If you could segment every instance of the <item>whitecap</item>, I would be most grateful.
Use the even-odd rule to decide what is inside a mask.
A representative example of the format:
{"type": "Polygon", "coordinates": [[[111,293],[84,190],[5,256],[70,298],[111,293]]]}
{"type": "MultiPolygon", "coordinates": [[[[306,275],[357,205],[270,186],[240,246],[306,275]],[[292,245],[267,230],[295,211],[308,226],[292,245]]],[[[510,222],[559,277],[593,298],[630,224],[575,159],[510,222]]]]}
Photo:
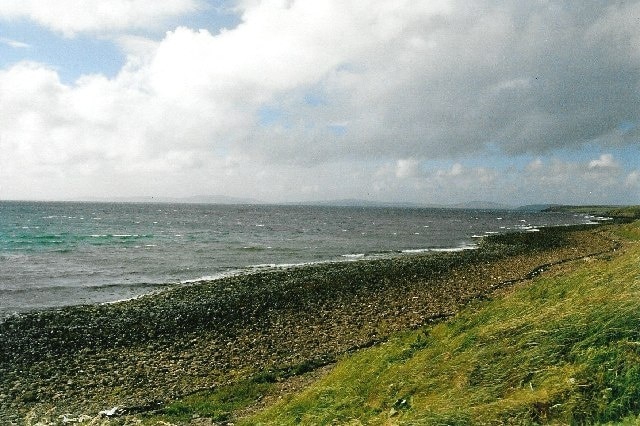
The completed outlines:
{"type": "Polygon", "coordinates": [[[412,254],[429,252],[435,249],[404,249],[406,250],[401,250],[401,253],[412,254]]]}
{"type": "Polygon", "coordinates": [[[340,256],[346,258],[351,259],[355,259],[362,258],[366,255],[363,253],[358,253],[354,254],[344,254],[340,256]]]}
{"type": "Polygon", "coordinates": [[[478,248],[477,246],[473,245],[464,245],[464,246],[448,248],[439,248],[433,249],[430,251],[439,252],[459,252],[469,250],[474,250],[478,248]]]}

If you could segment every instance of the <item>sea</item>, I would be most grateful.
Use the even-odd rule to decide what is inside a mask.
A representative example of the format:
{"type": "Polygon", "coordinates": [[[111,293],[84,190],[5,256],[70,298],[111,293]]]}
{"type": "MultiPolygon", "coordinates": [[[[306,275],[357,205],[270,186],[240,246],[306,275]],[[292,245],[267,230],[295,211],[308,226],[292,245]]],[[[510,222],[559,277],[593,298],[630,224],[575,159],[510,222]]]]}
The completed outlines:
{"type": "Polygon", "coordinates": [[[45,202],[1,201],[0,206],[0,318],[22,312],[74,305],[108,303],[133,298],[171,286],[191,285],[229,275],[324,262],[347,262],[386,256],[404,256],[424,252],[474,249],[481,237],[493,233],[517,231],[534,232],[544,226],[577,224],[590,221],[589,217],[568,214],[536,212],[385,207],[360,207],[247,205],[45,202]]]}

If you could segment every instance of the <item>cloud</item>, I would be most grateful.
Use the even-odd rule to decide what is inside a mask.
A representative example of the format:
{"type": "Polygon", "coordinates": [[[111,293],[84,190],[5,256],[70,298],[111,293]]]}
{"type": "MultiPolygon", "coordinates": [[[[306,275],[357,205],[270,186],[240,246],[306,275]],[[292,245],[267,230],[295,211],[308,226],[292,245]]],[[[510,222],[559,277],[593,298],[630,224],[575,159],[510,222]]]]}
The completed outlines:
{"type": "Polygon", "coordinates": [[[541,170],[544,166],[544,164],[541,158],[536,158],[536,159],[532,161],[527,165],[525,170],[529,172],[535,172],[541,170]]]}
{"type": "MultiPolygon", "coordinates": [[[[293,88],[280,87],[279,103],[294,112],[289,134],[292,140],[273,146],[261,141],[256,148],[268,157],[305,161],[307,150],[290,152],[311,129],[329,140],[331,135],[322,134],[323,122],[348,121],[347,139],[313,148],[315,158],[356,155],[382,158],[391,155],[401,158],[416,156],[448,158],[476,155],[493,145],[506,155],[545,155],[559,148],[576,148],[594,142],[604,146],[617,146],[634,143],[638,134],[621,134],[616,130],[621,122],[635,119],[639,105],[635,90],[639,83],[634,41],[638,31],[630,26],[612,33],[604,31],[596,32],[594,28],[613,27],[619,14],[640,15],[638,8],[630,4],[616,5],[603,9],[561,7],[550,3],[531,3],[524,7],[513,2],[481,2],[474,6],[450,1],[447,6],[428,14],[415,13],[424,5],[399,6],[394,18],[404,20],[404,26],[385,31],[391,24],[371,18],[378,10],[369,4],[353,17],[349,28],[357,28],[357,32],[347,32],[330,62],[319,62],[318,73],[310,84],[323,93],[324,105],[320,108],[304,104],[304,80],[293,88]],[[361,22],[372,22],[366,28],[361,22]]],[[[311,54],[317,47],[310,43],[305,50],[311,54]]],[[[345,20],[355,7],[342,12],[345,20]]],[[[249,141],[260,140],[259,134],[249,141]]],[[[329,38],[327,45],[337,43],[329,38]]],[[[338,23],[336,33],[343,29],[338,23]]]]}
{"type": "Polygon", "coordinates": [[[117,32],[130,29],[156,28],[161,21],[178,15],[182,15],[196,11],[201,5],[200,0],[170,0],[158,2],[151,0],[79,0],[3,0],[0,4],[0,19],[9,20],[26,18],[35,22],[40,25],[70,37],[83,32],[101,33],[108,32],[117,32]]]}
{"type": "Polygon", "coordinates": [[[24,49],[32,47],[29,44],[19,41],[7,38],[4,38],[0,37],[0,43],[4,44],[15,49],[24,49]]]}
{"type": "MultiPolygon", "coordinates": [[[[504,167],[488,167],[468,166],[458,162],[452,162],[448,166],[438,165],[434,167],[422,164],[421,173],[409,180],[394,173],[398,165],[387,164],[379,168],[371,179],[372,185],[383,199],[405,199],[411,194],[413,199],[427,203],[443,204],[473,200],[483,200],[515,205],[543,203],[556,203],[579,204],[594,200],[600,203],[618,204],[626,202],[638,202],[640,179],[640,174],[636,171],[627,174],[620,166],[613,167],[597,168],[590,167],[590,161],[564,161],[557,158],[551,158],[547,160],[536,159],[521,167],[512,166],[504,167]]],[[[608,159],[609,165],[616,162],[612,159],[608,159]]]]}
{"type": "Polygon", "coordinates": [[[619,167],[619,164],[614,160],[613,155],[609,154],[602,154],[598,159],[590,161],[588,165],[589,169],[615,169],[619,167]]]}
{"type": "Polygon", "coordinates": [[[395,176],[402,179],[416,176],[419,172],[419,168],[420,164],[419,160],[411,158],[406,159],[401,159],[396,162],[395,176]]]}
{"type": "MultiPolygon", "coordinates": [[[[627,178],[624,170],[611,154],[603,154],[597,159],[585,162],[564,161],[557,159],[552,159],[547,162],[537,162],[535,168],[527,167],[524,173],[519,177],[532,194],[545,199],[545,190],[548,202],[580,204],[587,202],[582,200],[599,200],[596,202],[615,204],[624,203],[624,199],[632,200],[637,199],[638,194],[630,195],[625,188],[627,178]]],[[[519,191],[525,191],[525,187],[521,187],[519,191]]]]}
{"type": "Polygon", "coordinates": [[[634,170],[633,172],[629,173],[626,177],[625,181],[625,185],[627,188],[631,188],[636,190],[640,190],[640,171],[638,170],[634,170]]]}
{"type": "MultiPolygon", "coordinates": [[[[629,173],[615,159],[616,150],[637,143],[639,108],[640,30],[633,23],[640,18],[639,2],[622,2],[604,6],[550,2],[395,0],[384,2],[315,0],[238,1],[239,26],[217,33],[184,27],[171,28],[161,40],[153,41],[130,34],[133,29],[154,26],[169,17],[192,12],[202,5],[195,0],[86,2],[8,1],[0,3],[0,19],[29,19],[68,36],[84,33],[112,33],[128,57],[117,77],[84,76],[72,84],[62,84],[56,70],[44,64],[21,62],[0,70],[0,131],[0,179],[16,179],[13,194],[56,191],[75,195],[92,189],[108,192],[180,191],[186,187],[201,193],[242,194],[252,190],[274,199],[299,196],[332,197],[328,191],[348,197],[371,192],[372,197],[462,198],[468,191],[502,198],[544,194],[543,184],[552,192],[578,178],[599,188],[603,200],[620,193],[612,182],[620,184],[629,173]],[[506,164],[513,158],[535,159],[513,173],[502,167],[467,167],[467,159],[489,155],[506,164]],[[581,164],[554,160],[556,151],[586,148],[609,153],[581,164]],[[430,160],[449,165],[429,171],[430,160]],[[347,175],[349,184],[337,183],[347,175]],[[307,190],[296,193],[298,183],[307,190]]],[[[582,185],[573,195],[589,196],[582,185]]]]}

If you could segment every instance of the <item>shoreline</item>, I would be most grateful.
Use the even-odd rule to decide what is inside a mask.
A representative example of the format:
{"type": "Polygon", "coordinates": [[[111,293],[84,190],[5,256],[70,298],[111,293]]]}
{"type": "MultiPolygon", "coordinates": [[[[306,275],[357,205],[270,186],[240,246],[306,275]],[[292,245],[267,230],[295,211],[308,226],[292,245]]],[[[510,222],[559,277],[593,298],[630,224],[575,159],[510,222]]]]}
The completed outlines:
{"type": "Polygon", "coordinates": [[[476,250],[448,253],[415,254],[384,259],[364,259],[280,270],[271,270],[168,289],[128,301],[104,305],[88,305],[26,314],[9,318],[0,324],[0,419],[18,419],[29,413],[66,413],[94,415],[111,407],[158,407],[184,395],[275,369],[291,369],[304,364],[323,365],[354,348],[375,344],[394,332],[416,327],[452,315],[470,300],[487,296],[495,289],[526,278],[539,267],[615,248],[615,244],[591,224],[567,227],[550,227],[534,233],[510,233],[487,236],[476,250]]]}
{"type": "MultiPolygon", "coordinates": [[[[447,247],[412,249],[408,249],[370,253],[344,254],[332,259],[297,263],[280,263],[251,265],[196,278],[163,283],[149,283],[141,284],[142,286],[156,289],[134,296],[125,298],[92,303],[86,303],[65,305],[47,306],[35,308],[28,308],[18,311],[0,311],[0,325],[5,319],[43,312],[57,311],[72,308],[117,304],[127,302],[178,288],[205,283],[211,283],[230,278],[255,274],[268,273],[274,271],[284,271],[296,269],[302,269],[319,265],[335,265],[365,261],[385,259],[392,259],[398,257],[443,253],[453,253],[478,249],[480,245],[473,243],[466,243],[453,247],[447,247]]],[[[482,238],[497,233],[487,232],[482,238]]],[[[99,287],[115,287],[111,284],[99,287]]],[[[581,225],[561,225],[565,226],[583,226],[581,225]]]]}
{"type": "MultiPolygon", "coordinates": [[[[397,257],[443,253],[454,253],[478,249],[482,239],[495,235],[500,235],[524,232],[537,232],[542,228],[596,226],[604,223],[598,222],[586,222],[578,224],[539,225],[532,229],[527,227],[519,228],[507,228],[500,231],[486,231],[481,235],[471,235],[468,239],[454,246],[401,249],[367,253],[359,253],[343,254],[330,259],[296,263],[279,263],[250,265],[223,271],[202,277],[162,282],[139,283],[140,286],[153,289],[146,292],[119,299],[75,304],[46,306],[26,308],[19,310],[4,310],[7,308],[0,308],[0,324],[8,318],[17,317],[32,313],[60,310],[85,306],[94,306],[115,304],[129,301],[190,285],[198,285],[202,283],[207,283],[233,277],[273,271],[294,269],[310,267],[316,265],[327,265],[384,259],[392,259],[397,257]]],[[[117,285],[109,284],[97,288],[112,287],[117,287],[117,285]]],[[[136,286],[127,284],[127,288],[136,286]]]]}
{"type": "MultiPolygon", "coordinates": [[[[121,211],[129,219],[121,223],[104,211],[77,207],[73,209],[27,210],[34,215],[33,230],[22,232],[17,225],[16,245],[8,241],[9,254],[4,259],[6,269],[2,275],[0,318],[19,312],[58,308],[71,305],[94,304],[128,299],[193,280],[201,281],[231,272],[245,273],[260,265],[312,263],[341,261],[353,257],[383,257],[405,251],[421,251],[445,249],[457,249],[461,244],[473,244],[472,234],[482,236],[487,232],[509,232],[527,224],[543,226],[584,222],[583,215],[557,214],[540,214],[536,212],[449,212],[452,223],[430,212],[423,217],[419,212],[408,214],[404,211],[386,210],[379,215],[380,222],[368,222],[376,216],[366,210],[356,215],[340,211],[329,212],[331,220],[319,221],[313,209],[305,213],[310,229],[295,220],[294,211],[271,212],[265,229],[254,227],[255,217],[248,215],[244,224],[231,219],[242,212],[208,209],[200,213],[220,213],[224,219],[224,227],[234,228],[230,236],[198,239],[204,223],[196,222],[198,231],[191,235],[188,226],[179,226],[171,232],[169,224],[177,218],[169,211],[166,228],[156,230],[150,221],[157,219],[155,211],[121,211]],[[146,241],[126,241],[120,238],[98,244],[88,235],[117,235],[147,236],[158,248],[147,252],[146,241]],[[284,235],[276,238],[263,230],[283,225],[284,235]],[[103,216],[109,220],[104,224],[87,220],[94,215],[103,216]],[[65,226],[72,226],[78,229],[67,235],[63,231],[65,226]],[[50,244],[50,240],[64,239],[62,244],[50,244]],[[61,217],[49,224],[47,217],[61,217]],[[130,228],[125,223],[142,223],[130,228]],[[288,220],[279,225],[284,213],[288,220]],[[132,217],[143,213],[146,219],[132,217]],[[465,226],[454,225],[460,220],[465,226]],[[166,231],[169,239],[162,237],[166,231]],[[20,263],[13,262],[14,255],[20,263]]],[[[184,212],[191,223],[197,210],[184,212]]]]}

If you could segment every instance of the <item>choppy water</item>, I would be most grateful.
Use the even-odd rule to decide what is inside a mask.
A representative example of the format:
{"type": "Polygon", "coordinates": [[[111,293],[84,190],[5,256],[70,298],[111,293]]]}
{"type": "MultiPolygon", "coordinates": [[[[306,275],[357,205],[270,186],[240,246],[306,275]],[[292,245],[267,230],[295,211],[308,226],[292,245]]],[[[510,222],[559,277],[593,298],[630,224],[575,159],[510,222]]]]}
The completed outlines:
{"type": "Polygon", "coordinates": [[[498,211],[475,211],[434,209],[288,206],[224,206],[218,205],[0,202],[0,317],[13,312],[78,304],[107,302],[133,297],[167,285],[218,276],[225,273],[259,267],[352,259],[436,249],[456,249],[472,247],[476,237],[488,233],[542,226],[583,223],[585,218],[568,215],[498,211]]]}

